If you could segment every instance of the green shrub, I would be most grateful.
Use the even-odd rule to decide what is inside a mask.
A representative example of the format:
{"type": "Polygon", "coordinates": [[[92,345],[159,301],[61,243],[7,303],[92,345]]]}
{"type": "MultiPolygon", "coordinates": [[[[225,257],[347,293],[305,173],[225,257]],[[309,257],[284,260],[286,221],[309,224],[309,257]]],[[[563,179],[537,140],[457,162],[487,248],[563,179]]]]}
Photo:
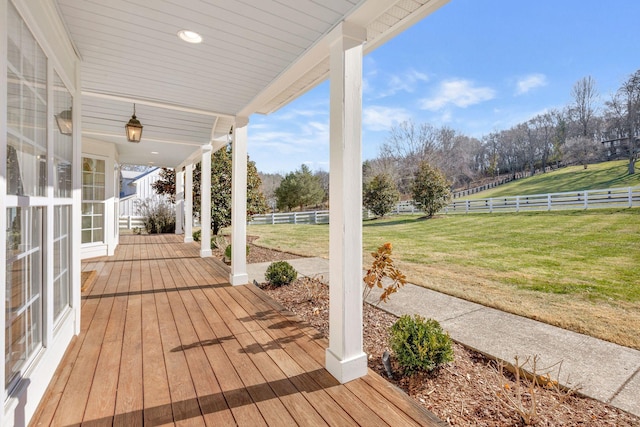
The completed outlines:
{"type": "Polygon", "coordinates": [[[453,360],[453,351],[450,337],[442,329],[439,323],[432,319],[425,319],[418,315],[411,316],[404,315],[394,323],[390,329],[390,345],[400,365],[406,373],[410,374],[417,371],[431,371],[443,364],[453,360]]]}
{"type": "Polygon", "coordinates": [[[269,265],[265,274],[265,279],[272,285],[277,287],[291,284],[297,277],[297,273],[295,269],[288,262],[284,261],[273,262],[273,263],[269,265]]]}
{"type": "MultiPolygon", "coordinates": [[[[220,235],[215,235],[211,237],[210,242],[210,247],[211,249],[215,249],[223,247],[226,242],[224,236],[220,235]]],[[[201,239],[201,230],[197,230],[192,233],[193,239],[195,242],[199,242],[201,239]]]]}
{"type": "Polygon", "coordinates": [[[223,235],[217,234],[219,235],[214,235],[211,239],[211,249],[220,249],[224,247],[227,245],[227,241],[225,237],[223,235]]]}
{"type": "MultiPolygon", "coordinates": [[[[224,253],[226,258],[230,260],[232,257],[232,249],[230,244],[225,248],[225,252],[224,253]]],[[[246,247],[246,255],[249,255],[250,249],[248,245],[246,247]]],[[[213,246],[213,241],[212,244],[213,246]]]]}

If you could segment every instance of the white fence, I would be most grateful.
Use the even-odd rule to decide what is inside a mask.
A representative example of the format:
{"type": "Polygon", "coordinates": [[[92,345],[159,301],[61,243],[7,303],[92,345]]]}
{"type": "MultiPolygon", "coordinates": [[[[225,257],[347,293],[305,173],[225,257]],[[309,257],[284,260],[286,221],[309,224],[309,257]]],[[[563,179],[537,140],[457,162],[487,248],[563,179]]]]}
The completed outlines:
{"type": "MultiPolygon", "coordinates": [[[[640,207],[640,187],[621,188],[545,194],[522,196],[514,196],[479,199],[453,202],[440,212],[447,214],[540,211],[592,209],[605,208],[623,208],[640,207]]],[[[262,215],[255,215],[248,224],[325,224],[329,222],[329,211],[324,211],[277,213],[262,215]]],[[[422,213],[411,201],[398,202],[391,214],[417,214],[422,213]]],[[[367,211],[363,209],[363,218],[371,217],[367,211]]]]}
{"type": "Polygon", "coordinates": [[[131,215],[127,216],[119,216],[119,229],[123,229],[144,228],[143,217],[139,216],[134,216],[131,215]]]}
{"type": "Polygon", "coordinates": [[[442,211],[447,214],[458,213],[483,212],[491,213],[497,212],[546,211],[558,210],[612,208],[628,208],[640,206],[640,187],[623,188],[544,194],[521,196],[516,196],[489,198],[453,202],[442,211]]]}
{"type": "Polygon", "coordinates": [[[329,223],[329,210],[321,210],[323,211],[299,212],[276,213],[260,215],[254,215],[252,219],[249,223],[253,225],[264,224],[325,224],[329,223]]]}

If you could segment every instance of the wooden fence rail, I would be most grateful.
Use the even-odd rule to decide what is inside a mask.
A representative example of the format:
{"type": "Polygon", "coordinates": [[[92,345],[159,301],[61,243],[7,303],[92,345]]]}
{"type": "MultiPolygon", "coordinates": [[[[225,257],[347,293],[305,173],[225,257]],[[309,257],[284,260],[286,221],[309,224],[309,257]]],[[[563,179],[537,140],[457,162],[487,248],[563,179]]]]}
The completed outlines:
{"type": "MultiPolygon", "coordinates": [[[[623,208],[640,207],[640,187],[628,187],[599,190],[593,190],[520,196],[510,196],[460,201],[454,201],[440,212],[446,214],[510,212],[539,211],[614,208],[623,208]]],[[[321,211],[278,213],[255,215],[248,224],[325,224],[329,222],[329,210],[321,211]]],[[[391,214],[419,214],[423,213],[410,201],[398,202],[391,214]]],[[[370,218],[369,213],[363,209],[363,218],[370,218]]]]}
{"type": "Polygon", "coordinates": [[[456,213],[485,212],[491,213],[500,212],[542,211],[611,208],[627,208],[640,206],[640,187],[622,188],[543,194],[520,196],[512,196],[470,200],[453,202],[444,209],[443,213],[451,214],[456,213]]]}
{"type": "Polygon", "coordinates": [[[125,229],[144,228],[143,217],[138,216],[127,215],[129,216],[119,216],[119,229],[125,229]]]}
{"type": "Polygon", "coordinates": [[[254,215],[249,224],[319,224],[325,224],[329,223],[329,210],[322,210],[320,211],[275,213],[260,215],[254,215]]]}
{"type": "MultiPolygon", "coordinates": [[[[640,187],[627,187],[610,189],[518,196],[510,196],[458,201],[454,201],[440,212],[446,214],[510,212],[564,210],[610,208],[623,208],[640,207],[640,187]]],[[[318,211],[274,213],[253,216],[249,221],[249,225],[280,224],[329,224],[329,210],[320,210],[318,211]]],[[[119,229],[143,228],[142,216],[123,216],[119,218],[119,229]]],[[[398,202],[391,214],[419,214],[423,213],[410,201],[398,202]]],[[[367,210],[363,210],[363,218],[367,219],[371,216],[367,210]]]]}

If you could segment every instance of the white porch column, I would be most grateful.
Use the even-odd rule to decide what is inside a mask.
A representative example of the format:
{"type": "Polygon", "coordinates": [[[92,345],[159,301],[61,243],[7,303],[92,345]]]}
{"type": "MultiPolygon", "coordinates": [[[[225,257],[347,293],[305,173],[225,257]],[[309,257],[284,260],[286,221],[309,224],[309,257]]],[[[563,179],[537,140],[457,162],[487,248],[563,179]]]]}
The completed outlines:
{"type": "Polygon", "coordinates": [[[212,145],[202,146],[201,175],[201,213],[200,217],[201,227],[201,249],[200,253],[201,257],[208,257],[212,255],[210,244],[211,236],[211,165],[212,145]]]}
{"type": "Polygon", "coordinates": [[[184,191],[184,171],[175,169],[176,179],[176,202],[175,206],[176,212],[176,217],[175,234],[183,234],[183,221],[184,199],[185,192],[184,191]]]}
{"type": "Polygon", "coordinates": [[[237,117],[234,127],[232,151],[232,206],[231,210],[232,220],[232,244],[231,271],[229,280],[231,285],[240,285],[248,283],[248,277],[246,263],[246,209],[247,187],[247,157],[248,119],[243,117],[237,117]]]}
{"type": "Polygon", "coordinates": [[[194,164],[187,164],[185,168],[184,201],[184,242],[188,243],[193,241],[192,231],[193,219],[193,172],[194,164]]]}
{"type": "Polygon", "coordinates": [[[367,356],[363,351],[362,323],[362,199],[361,127],[362,113],[362,44],[367,35],[364,28],[344,22],[334,30],[334,37],[330,47],[330,324],[329,347],[326,351],[326,369],[342,383],[367,375],[367,356]]]}

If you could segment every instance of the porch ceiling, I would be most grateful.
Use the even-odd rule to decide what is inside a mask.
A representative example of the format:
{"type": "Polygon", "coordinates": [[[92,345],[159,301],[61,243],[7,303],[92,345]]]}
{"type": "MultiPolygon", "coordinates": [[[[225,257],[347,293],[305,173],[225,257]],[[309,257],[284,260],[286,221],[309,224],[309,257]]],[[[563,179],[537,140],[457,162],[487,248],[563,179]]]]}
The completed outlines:
{"type": "Polygon", "coordinates": [[[259,1],[217,0],[109,0],[55,0],[72,39],[82,59],[83,136],[118,143],[121,162],[144,164],[154,161],[156,165],[176,166],[213,138],[225,138],[236,115],[249,116],[254,113],[268,113],[276,110],[324,80],[329,70],[326,36],[339,22],[346,21],[368,28],[365,52],[370,51],[439,7],[449,0],[263,0],[259,1]],[[123,126],[131,115],[133,101],[137,104],[137,115],[145,127],[140,145],[126,143],[123,126]],[[192,45],[178,39],[177,32],[184,29],[198,32],[204,38],[201,44],[192,45]]]}

